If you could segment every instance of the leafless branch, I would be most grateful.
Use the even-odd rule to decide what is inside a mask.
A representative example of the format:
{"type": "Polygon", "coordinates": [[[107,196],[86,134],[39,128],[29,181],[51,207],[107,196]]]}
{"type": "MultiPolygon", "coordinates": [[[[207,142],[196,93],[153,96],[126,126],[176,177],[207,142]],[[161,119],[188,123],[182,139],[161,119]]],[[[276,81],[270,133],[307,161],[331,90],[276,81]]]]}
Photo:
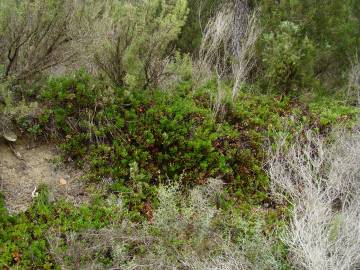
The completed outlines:
{"type": "Polygon", "coordinates": [[[283,239],[290,249],[292,256],[292,262],[295,267],[301,269],[312,269],[325,270],[340,269],[345,270],[358,268],[360,264],[360,227],[359,223],[360,211],[360,131],[356,130],[352,133],[340,132],[336,135],[333,144],[327,143],[325,139],[308,130],[304,138],[298,140],[288,148],[285,139],[280,140],[276,150],[270,152],[271,157],[268,172],[272,182],[272,189],[275,197],[282,200],[287,197],[292,203],[292,220],[288,232],[283,239]]]}
{"type": "MultiPolygon", "coordinates": [[[[198,69],[202,71],[199,77],[204,77],[204,71],[208,74],[215,72],[218,80],[222,80],[227,77],[231,77],[234,82],[232,93],[232,100],[235,99],[242,85],[247,79],[249,73],[252,69],[254,65],[255,45],[260,33],[260,29],[258,19],[258,12],[250,10],[248,2],[244,0],[237,0],[229,4],[224,5],[212,19],[210,19],[204,31],[199,54],[199,65],[198,69]]],[[[218,89],[219,96],[224,96],[223,89],[218,89]]],[[[218,109],[221,105],[215,103],[214,107],[218,109]]],[[[222,98],[218,98],[216,102],[221,102],[222,98]]]]}

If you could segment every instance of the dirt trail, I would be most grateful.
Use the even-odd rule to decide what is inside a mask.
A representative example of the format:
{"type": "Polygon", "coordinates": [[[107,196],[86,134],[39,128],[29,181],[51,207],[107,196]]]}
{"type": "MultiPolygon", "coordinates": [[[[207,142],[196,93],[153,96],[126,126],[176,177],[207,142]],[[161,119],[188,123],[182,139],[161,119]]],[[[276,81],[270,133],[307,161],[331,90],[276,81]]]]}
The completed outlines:
{"type": "Polygon", "coordinates": [[[57,166],[53,162],[59,155],[55,148],[50,145],[31,146],[28,142],[24,141],[17,142],[11,147],[5,141],[0,141],[0,190],[5,197],[6,205],[10,213],[15,213],[26,210],[33,199],[34,191],[40,184],[46,184],[49,188],[53,199],[63,196],[67,199],[79,204],[88,199],[83,182],[79,179],[82,173],[69,167],[57,166]]]}

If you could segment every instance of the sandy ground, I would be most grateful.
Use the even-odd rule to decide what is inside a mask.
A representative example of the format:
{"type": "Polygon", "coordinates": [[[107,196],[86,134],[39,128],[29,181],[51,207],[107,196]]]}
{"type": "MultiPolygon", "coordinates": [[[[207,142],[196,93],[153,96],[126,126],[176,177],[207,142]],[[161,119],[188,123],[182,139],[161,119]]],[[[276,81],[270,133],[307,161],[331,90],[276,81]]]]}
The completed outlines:
{"type": "Polygon", "coordinates": [[[54,161],[60,155],[52,145],[31,145],[25,141],[20,141],[15,143],[10,146],[6,141],[0,141],[0,190],[5,197],[6,206],[11,214],[26,210],[33,199],[32,194],[35,194],[34,189],[38,187],[41,183],[48,186],[50,190],[51,198],[56,199],[60,197],[64,197],[76,204],[80,204],[88,200],[88,196],[83,181],[79,179],[83,173],[70,167],[66,167],[63,165],[57,165],[54,161]]]}

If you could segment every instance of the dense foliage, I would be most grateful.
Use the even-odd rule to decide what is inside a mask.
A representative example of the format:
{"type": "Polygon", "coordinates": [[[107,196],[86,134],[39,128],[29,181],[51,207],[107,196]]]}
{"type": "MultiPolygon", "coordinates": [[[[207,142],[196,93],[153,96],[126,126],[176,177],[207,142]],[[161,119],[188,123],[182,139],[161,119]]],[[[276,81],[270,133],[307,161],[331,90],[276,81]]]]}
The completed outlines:
{"type": "MultiPolygon", "coordinates": [[[[76,206],[65,199],[53,200],[48,187],[41,187],[30,208],[24,212],[9,214],[6,209],[6,198],[0,197],[0,269],[155,269],[213,269],[299,269],[294,247],[284,240],[296,207],[282,190],[282,201],[273,196],[268,162],[280,138],[284,152],[277,156],[280,161],[286,154],[286,145],[306,139],[305,130],[309,130],[332,141],[331,132],[338,127],[348,129],[357,124],[358,109],[355,105],[360,102],[360,63],[356,54],[360,46],[360,9],[355,0],[286,1],[256,0],[251,1],[179,0],[109,0],[105,1],[51,0],[18,1],[0,0],[0,139],[21,137],[41,143],[51,143],[61,149],[61,163],[74,165],[84,173],[83,181],[90,191],[91,202],[76,206]]],[[[315,152],[303,159],[303,165],[320,153],[315,152]]],[[[15,141],[0,145],[14,150],[15,141]]],[[[288,169],[276,163],[285,176],[288,169]]],[[[328,169],[325,164],[320,171],[324,175],[328,169]]]]}

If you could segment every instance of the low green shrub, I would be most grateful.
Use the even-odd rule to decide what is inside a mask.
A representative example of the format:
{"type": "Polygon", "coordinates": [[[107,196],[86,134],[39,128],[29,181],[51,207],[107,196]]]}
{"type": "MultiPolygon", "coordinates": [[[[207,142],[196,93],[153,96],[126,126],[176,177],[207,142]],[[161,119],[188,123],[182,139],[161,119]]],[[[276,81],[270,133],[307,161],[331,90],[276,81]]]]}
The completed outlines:
{"type": "MultiPolygon", "coordinates": [[[[31,207],[25,212],[20,213],[16,215],[8,215],[2,200],[0,202],[0,269],[61,269],[57,264],[53,255],[54,250],[50,249],[48,236],[50,230],[57,232],[65,237],[65,233],[81,231],[87,229],[99,229],[116,222],[118,218],[121,218],[121,214],[115,204],[110,204],[106,201],[100,198],[94,198],[93,202],[89,205],[85,205],[77,208],[65,201],[51,202],[50,203],[46,187],[39,188],[39,195],[34,201],[31,207]]],[[[66,248],[66,243],[67,239],[63,238],[62,248],[66,248]]]]}
{"type": "MultiPolygon", "coordinates": [[[[215,91],[216,86],[211,83],[193,94],[191,83],[184,82],[171,92],[156,91],[148,92],[113,88],[105,83],[94,79],[82,70],[73,75],[51,79],[43,89],[39,102],[45,106],[40,115],[27,125],[41,133],[59,140],[67,158],[73,160],[80,166],[88,170],[89,178],[97,181],[110,180],[112,192],[124,192],[132,195],[130,202],[138,211],[146,200],[153,198],[155,186],[171,179],[176,182],[181,181],[184,187],[202,184],[207,178],[220,176],[228,185],[228,189],[242,201],[261,202],[267,198],[268,180],[262,166],[265,157],[264,144],[286,125],[299,130],[305,125],[312,126],[320,123],[326,126],[331,124],[316,116],[305,104],[288,98],[269,95],[255,95],[239,93],[239,102],[226,104],[226,113],[221,121],[214,118],[210,106],[210,92],[215,91]],[[132,168],[136,168],[136,177],[132,176],[132,168]],[[292,115],[292,120],[285,124],[283,118],[290,119],[292,115]]],[[[337,116],[346,115],[350,119],[354,113],[350,109],[334,112],[337,116]]]]}
{"type": "Polygon", "coordinates": [[[126,202],[133,211],[141,214],[144,203],[155,198],[157,184],[167,183],[169,178],[176,182],[181,182],[184,188],[204,183],[207,178],[220,176],[227,184],[227,190],[241,202],[260,203],[267,199],[269,181],[263,169],[263,162],[266,158],[264,145],[271,142],[273,137],[281,130],[291,133],[304,127],[319,127],[325,129],[335,121],[343,120],[347,121],[355,115],[355,111],[345,106],[343,110],[336,110],[329,115],[317,114],[325,104],[314,100],[309,107],[301,102],[287,97],[270,95],[253,95],[246,93],[239,93],[239,102],[225,104],[225,113],[222,119],[214,118],[211,109],[211,92],[216,90],[216,86],[211,82],[194,93],[191,82],[183,81],[177,88],[170,92],[155,90],[151,92],[114,88],[102,81],[98,81],[82,71],[75,74],[51,79],[43,88],[38,100],[42,107],[41,113],[35,117],[18,120],[24,128],[31,132],[58,140],[65,154],[66,160],[73,160],[86,171],[90,180],[110,183],[109,191],[128,194],[126,202]]]}
{"type": "MultiPolygon", "coordinates": [[[[137,223],[130,222],[126,216],[118,223],[99,230],[84,230],[78,233],[67,233],[66,250],[57,249],[55,254],[59,264],[68,269],[78,268],[107,269],[132,269],[138,265],[145,269],[213,269],[218,264],[222,265],[226,263],[234,269],[245,265],[252,269],[291,269],[287,266],[286,259],[287,251],[278,239],[278,235],[273,230],[266,232],[263,214],[253,212],[252,220],[243,218],[233,210],[227,212],[217,208],[216,203],[219,197],[223,196],[221,179],[210,179],[207,184],[182,192],[178,185],[160,186],[157,193],[159,200],[158,206],[152,210],[148,221],[137,223]]],[[[54,234],[50,242],[50,246],[58,246],[63,242],[60,234],[54,234]]],[[[282,225],[278,223],[278,229],[281,230],[282,225]]]]}
{"type": "MultiPolygon", "coordinates": [[[[41,191],[30,210],[11,217],[0,204],[0,234],[1,248],[0,263],[6,267],[17,267],[21,269],[56,269],[60,259],[55,255],[68,250],[72,235],[86,231],[101,232],[100,228],[106,227],[119,220],[125,214],[129,223],[155,222],[146,233],[150,237],[165,237],[168,242],[161,238],[156,238],[161,245],[168,245],[170,250],[174,247],[182,249],[201,243],[206,248],[206,237],[195,243],[196,237],[184,238],[183,231],[169,231],[179,216],[188,214],[189,205],[183,205],[181,200],[165,196],[169,192],[158,187],[171,182],[178,186],[177,195],[196,186],[201,189],[209,178],[221,178],[225,186],[225,193],[215,199],[216,211],[221,209],[222,214],[210,222],[197,210],[189,216],[183,216],[185,230],[194,230],[199,237],[204,230],[219,227],[218,231],[231,232],[232,241],[241,243],[246,238],[249,243],[255,243],[255,238],[249,237],[260,216],[264,221],[260,229],[269,236],[275,228],[281,228],[287,215],[286,207],[277,205],[269,197],[269,180],[263,169],[263,163],[266,157],[265,146],[272,143],[277,134],[287,132],[288,136],[307,127],[330,128],[334,121],[350,121],[358,111],[344,105],[328,112],[329,101],[314,99],[307,106],[301,101],[282,96],[239,93],[239,102],[224,104],[225,113],[221,119],[214,118],[211,108],[211,93],[216,91],[216,85],[210,82],[198,91],[193,91],[191,82],[185,81],[170,93],[157,90],[150,92],[113,88],[102,81],[98,81],[81,70],[75,74],[50,79],[36,99],[42,109],[35,115],[17,118],[20,127],[37,136],[51,138],[62,146],[65,160],[73,160],[86,171],[89,179],[105,185],[109,192],[108,197],[120,197],[125,212],[119,212],[115,204],[110,204],[100,197],[88,206],[75,207],[65,201],[48,202],[46,190],[41,191]],[[172,207],[174,216],[162,213],[164,206],[172,207]],[[246,221],[238,223],[234,221],[240,215],[246,221]],[[192,221],[199,214],[199,224],[192,221]]],[[[147,237],[143,242],[129,241],[125,246],[127,254],[143,254],[149,242],[147,237]]],[[[111,265],[113,258],[106,243],[104,249],[95,250],[100,265],[111,265]]],[[[266,247],[266,252],[277,252],[286,258],[286,248],[280,244],[271,244],[266,247]]],[[[250,254],[237,253],[249,259],[258,257],[257,248],[249,249],[250,254]]],[[[159,258],[163,250],[155,249],[149,258],[159,258]]],[[[196,261],[196,265],[208,265],[203,260],[196,261]]],[[[204,213],[211,214],[212,209],[205,207],[204,213]]],[[[203,201],[198,201],[192,205],[201,206],[203,201]]],[[[191,202],[192,195],[183,200],[191,202]]],[[[337,104],[334,99],[331,104],[337,104]]]]}

